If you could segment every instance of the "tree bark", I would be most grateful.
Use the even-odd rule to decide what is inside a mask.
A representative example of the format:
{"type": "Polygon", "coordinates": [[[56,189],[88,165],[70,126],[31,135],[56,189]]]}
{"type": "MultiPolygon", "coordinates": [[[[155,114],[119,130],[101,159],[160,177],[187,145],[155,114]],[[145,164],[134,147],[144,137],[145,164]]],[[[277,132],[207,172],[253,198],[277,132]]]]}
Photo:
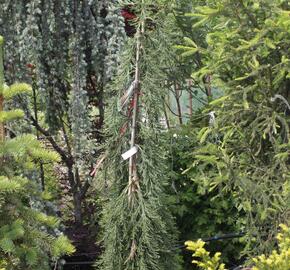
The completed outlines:
{"type": "Polygon", "coordinates": [[[212,101],[212,94],[211,79],[211,75],[208,75],[204,77],[204,83],[206,91],[207,99],[208,97],[208,102],[212,101]]]}
{"type": "Polygon", "coordinates": [[[190,80],[192,79],[188,80],[189,94],[189,117],[191,118],[193,114],[193,97],[191,89],[192,85],[192,80],[190,80]]]}
{"type": "Polygon", "coordinates": [[[174,84],[175,94],[175,95],[177,107],[177,112],[180,125],[184,124],[183,123],[182,115],[182,111],[180,101],[180,95],[181,97],[180,91],[181,91],[179,86],[178,83],[174,84]]]}
{"type": "Polygon", "coordinates": [[[83,225],[83,220],[82,205],[82,201],[80,192],[76,191],[74,191],[73,194],[73,199],[74,211],[75,225],[78,226],[83,225]]]}
{"type": "Polygon", "coordinates": [[[84,198],[82,198],[81,189],[80,184],[76,179],[78,176],[74,174],[73,170],[73,166],[69,166],[68,169],[68,180],[71,187],[70,190],[71,194],[73,198],[73,208],[75,225],[78,226],[83,225],[83,219],[82,206],[82,202],[84,198]]]}
{"type": "Polygon", "coordinates": [[[166,109],[165,101],[164,100],[163,107],[165,120],[167,128],[168,129],[170,129],[170,124],[168,115],[166,109]]]}

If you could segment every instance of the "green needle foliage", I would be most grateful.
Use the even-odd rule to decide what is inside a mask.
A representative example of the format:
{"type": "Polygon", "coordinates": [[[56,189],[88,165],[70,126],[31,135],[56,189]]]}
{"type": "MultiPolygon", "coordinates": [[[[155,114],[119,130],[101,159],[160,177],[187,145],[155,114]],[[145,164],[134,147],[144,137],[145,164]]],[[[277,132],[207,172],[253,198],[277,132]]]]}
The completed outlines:
{"type": "MultiPolygon", "coordinates": [[[[0,139],[0,267],[7,270],[28,269],[34,270],[45,269],[50,269],[50,259],[55,260],[64,254],[72,253],[74,249],[67,238],[62,235],[57,237],[47,231],[53,232],[53,229],[57,228],[59,222],[55,217],[49,216],[32,207],[33,200],[37,200],[39,195],[36,184],[26,177],[26,173],[35,167],[35,162],[39,160],[43,162],[54,162],[59,161],[59,156],[52,152],[45,150],[40,143],[33,135],[27,134],[10,139],[5,137],[3,132],[0,139]]],[[[10,87],[4,85],[3,64],[3,56],[2,51],[3,39],[0,35],[0,53],[1,57],[0,66],[0,96],[2,103],[16,95],[31,92],[31,86],[24,84],[15,84],[10,87]]],[[[0,125],[4,131],[4,122],[11,121],[23,116],[23,112],[19,109],[7,111],[0,110],[0,125]]]]}
{"type": "Polygon", "coordinates": [[[191,169],[201,168],[205,187],[211,190],[218,189],[221,195],[229,191],[234,195],[237,211],[243,211],[247,212],[246,228],[249,232],[248,240],[252,241],[250,246],[255,253],[260,249],[267,250],[272,243],[279,223],[289,222],[289,153],[290,145],[289,141],[290,87],[290,20],[289,1],[277,0],[278,1],[267,0],[249,1],[209,0],[203,2],[201,7],[199,2],[192,12],[187,15],[193,18],[193,27],[197,29],[201,27],[207,31],[205,38],[206,46],[202,47],[195,46],[194,50],[198,51],[202,56],[202,67],[194,71],[192,76],[199,81],[207,74],[211,74],[213,78],[213,85],[222,89],[226,95],[212,102],[208,111],[215,111],[216,121],[212,127],[206,127],[200,130],[199,137],[202,147],[194,153],[194,160],[191,169]]]}
{"type": "Polygon", "coordinates": [[[164,86],[165,77],[161,67],[165,66],[169,42],[164,35],[164,28],[166,24],[166,6],[155,1],[133,1],[133,10],[137,17],[134,23],[138,33],[128,40],[111,94],[113,98],[107,112],[107,121],[106,125],[108,138],[107,149],[108,156],[106,160],[108,193],[103,213],[102,225],[104,232],[103,242],[105,251],[100,262],[100,269],[109,270],[122,270],[126,269],[153,270],[178,269],[176,262],[176,257],[173,251],[174,229],[171,215],[165,204],[165,197],[164,186],[167,182],[166,175],[167,167],[164,152],[161,148],[163,142],[162,129],[160,122],[163,100],[166,93],[164,86]],[[120,156],[130,148],[131,130],[135,128],[131,124],[131,117],[125,116],[127,108],[122,112],[118,111],[119,97],[125,93],[134,79],[134,73],[138,68],[140,76],[139,80],[140,86],[136,132],[136,143],[138,150],[136,159],[137,181],[133,183],[129,183],[128,160],[124,162],[120,156]],[[136,53],[139,41],[141,43],[140,50],[140,61],[136,62],[136,53]]]}

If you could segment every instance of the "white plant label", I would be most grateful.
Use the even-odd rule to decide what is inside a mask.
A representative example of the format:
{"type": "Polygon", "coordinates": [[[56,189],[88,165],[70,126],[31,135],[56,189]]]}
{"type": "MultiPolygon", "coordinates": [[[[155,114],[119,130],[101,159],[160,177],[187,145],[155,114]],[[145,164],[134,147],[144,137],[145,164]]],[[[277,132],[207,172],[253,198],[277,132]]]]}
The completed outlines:
{"type": "Polygon", "coordinates": [[[129,159],[131,157],[136,154],[138,150],[136,146],[132,147],[131,149],[126,152],[122,154],[122,158],[125,160],[129,159]]]}

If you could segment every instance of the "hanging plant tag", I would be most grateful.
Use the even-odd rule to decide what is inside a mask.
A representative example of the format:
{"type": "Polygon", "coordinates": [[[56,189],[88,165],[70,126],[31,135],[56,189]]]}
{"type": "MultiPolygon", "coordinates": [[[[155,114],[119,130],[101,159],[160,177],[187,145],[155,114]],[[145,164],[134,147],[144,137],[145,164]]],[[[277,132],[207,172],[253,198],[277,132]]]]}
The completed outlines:
{"type": "Polygon", "coordinates": [[[210,126],[214,126],[216,122],[215,111],[211,111],[209,114],[210,119],[209,120],[209,124],[210,126]]]}
{"type": "Polygon", "coordinates": [[[131,157],[136,154],[138,150],[136,146],[132,147],[131,149],[126,152],[122,154],[122,158],[125,160],[129,159],[131,157]]]}

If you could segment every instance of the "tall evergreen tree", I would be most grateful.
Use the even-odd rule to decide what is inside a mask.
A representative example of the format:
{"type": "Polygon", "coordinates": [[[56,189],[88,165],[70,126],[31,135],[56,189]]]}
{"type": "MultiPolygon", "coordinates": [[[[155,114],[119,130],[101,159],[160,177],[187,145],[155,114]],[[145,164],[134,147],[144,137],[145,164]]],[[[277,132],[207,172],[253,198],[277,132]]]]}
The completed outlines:
{"type": "Polygon", "coordinates": [[[166,94],[165,83],[166,77],[163,69],[166,65],[169,49],[165,34],[168,5],[161,2],[141,0],[133,2],[125,7],[130,16],[130,22],[137,32],[127,41],[118,71],[111,93],[112,98],[107,114],[106,130],[108,136],[106,165],[108,192],[104,209],[102,223],[104,233],[103,242],[105,251],[100,262],[100,268],[105,270],[138,269],[142,270],[149,269],[177,269],[175,254],[171,251],[174,241],[174,234],[172,217],[165,204],[164,186],[167,182],[166,174],[166,168],[162,146],[163,141],[161,119],[163,115],[163,101],[166,94]],[[130,149],[127,159],[123,154],[125,161],[121,159],[122,154],[130,149]]]}
{"type": "Polygon", "coordinates": [[[59,257],[67,253],[72,253],[74,249],[69,242],[67,238],[62,235],[58,237],[48,232],[48,228],[52,232],[58,225],[58,221],[55,217],[49,216],[32,207],[34,200],[40,200],[37,185],[27,177],[29,170],[34,168],[35,161],[39,160],[47,162],[59,161],[59,157],[56,153],[45,150],[37,139],[32,135],[26,134],[10,139],[5,137],[5,123],[24,116],[23,111],[18,109],[4,111],[4,109],[10,99],[19,94],[31,93],[31,87],[26,84],[14,84],[9,87],[4,83],[3,52],[3,39],[0,35],[0,173],[0,267],[7,270],[26,269],[50,269],[50,258],[55,260],[59,257]]]}

